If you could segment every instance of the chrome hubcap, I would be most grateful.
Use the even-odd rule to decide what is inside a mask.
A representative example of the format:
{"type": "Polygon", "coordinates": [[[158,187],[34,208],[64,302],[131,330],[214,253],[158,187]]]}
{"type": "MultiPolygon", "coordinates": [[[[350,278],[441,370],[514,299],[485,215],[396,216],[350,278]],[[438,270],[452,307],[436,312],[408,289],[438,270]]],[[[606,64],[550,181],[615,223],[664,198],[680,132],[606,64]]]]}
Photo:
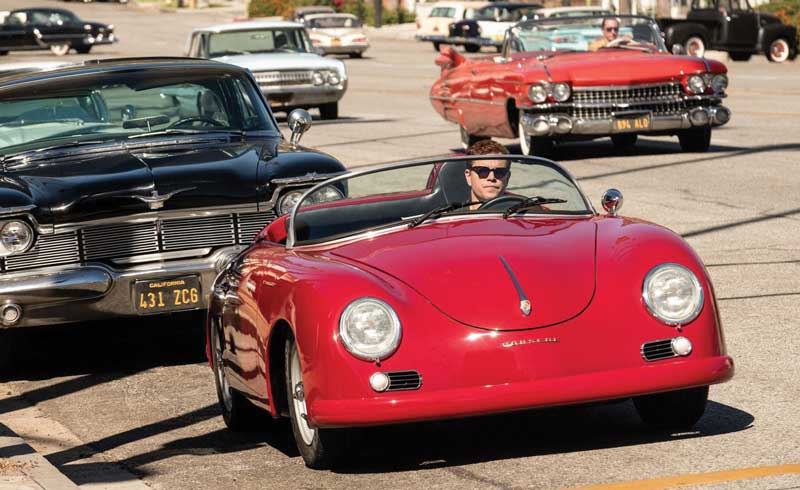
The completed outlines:
{"type": "Polygon", "coordinates": [[[771,52],[772,58],[776,61],[785,61],[788,57],[788,47],[784,40],[777,40],[772,43],[771,48],[771,52]]]}
{"type": "Polygon", "coordinates": [[[290,366],[290,381],[293,393],[293,399],[295,422],[303,442],[307,445],[311,445],[317,430],[309,427],[307,420],[307,410],[304,393],[301,368],[297,349],[296,347],[292,350],[290,366]]]}

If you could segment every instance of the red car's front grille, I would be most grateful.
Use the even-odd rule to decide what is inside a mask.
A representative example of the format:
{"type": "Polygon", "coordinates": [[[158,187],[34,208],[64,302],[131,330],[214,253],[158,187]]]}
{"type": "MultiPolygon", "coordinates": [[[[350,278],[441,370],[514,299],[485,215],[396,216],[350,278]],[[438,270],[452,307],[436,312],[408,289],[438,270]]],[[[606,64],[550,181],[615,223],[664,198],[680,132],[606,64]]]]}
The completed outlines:
{"type": "Polygon", "coordinates": [[[637,110],[648,111],[655,115],[671,115],[683,113],[687,108],[687,104],[683,97],[683,89],[679,83],[667,83],[654,85],[623,87],[578,87],[574,89],[570,113],[573,117],[587,119],[612,117],[617,112],[637,110]]]}

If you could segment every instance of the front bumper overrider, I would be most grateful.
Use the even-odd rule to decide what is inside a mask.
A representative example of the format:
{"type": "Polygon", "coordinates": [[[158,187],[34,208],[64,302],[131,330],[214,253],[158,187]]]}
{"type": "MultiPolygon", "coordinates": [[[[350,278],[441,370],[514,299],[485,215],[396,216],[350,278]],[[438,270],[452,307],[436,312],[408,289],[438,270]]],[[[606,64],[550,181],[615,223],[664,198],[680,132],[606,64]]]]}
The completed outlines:
{"type": "Polygon", "coordinates": [[[193,309],[207,308],[208,294],[219,271],[231,258],[245,247],[238,245],[220,249],[203,257],[144,263],[122,268],[115,268],[103,263],[92,263],[30,270],[14,273],[3,274],[0,278],[0,307],[16,305],[21,313],[19,320],[9,324],[0,324],[0,328],[21,327],[76,322],[120,316],[137,316],[134,305],[133,286],[135,282],[146,280],[167,280],[173,278],[195,275],[199,277],[202,290],[200,303],[193,309]]]}

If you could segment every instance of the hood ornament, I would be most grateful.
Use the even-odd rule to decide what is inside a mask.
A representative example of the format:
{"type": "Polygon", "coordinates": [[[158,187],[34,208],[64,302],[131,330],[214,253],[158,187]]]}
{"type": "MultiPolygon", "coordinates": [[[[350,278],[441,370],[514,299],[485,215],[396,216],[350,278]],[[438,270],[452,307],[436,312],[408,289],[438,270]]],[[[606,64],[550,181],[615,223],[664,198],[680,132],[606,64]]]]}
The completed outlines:
{"type": "Polygon", "coordinates": [[[153,190],[150,196],[133,195],[129,197],[140,200],[146,204],[150,210],[157,210],[163,208],[166,201],[179,193],[196,189],[196,187],[190,187],[173,190],[175,191],[164,194],[159,194],[158,190],[153,190]]]}
{"type": "Polygon", "coordinates": [[[532,310],[532,306],[530,301],[526,296],[520,284],[506,260],[501,256],[499,256],[500,261],[501,261],[509,275],[516,289],[519,296],[520,302],[519,307],[524,316],[529,316],[532,310]]]}

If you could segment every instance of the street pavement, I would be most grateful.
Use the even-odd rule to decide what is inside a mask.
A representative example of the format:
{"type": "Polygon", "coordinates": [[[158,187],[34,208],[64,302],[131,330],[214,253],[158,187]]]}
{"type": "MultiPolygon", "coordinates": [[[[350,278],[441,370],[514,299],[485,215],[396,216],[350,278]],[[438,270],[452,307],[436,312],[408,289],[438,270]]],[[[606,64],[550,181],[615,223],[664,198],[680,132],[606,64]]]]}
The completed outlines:
{"type": "MultiPolygon", "coordinates": [[[[702,257],[714,282],[729,351],[735,359],[737,372],[732,382],[712,387],[708,411],[694,431],[680,434],[653,433],[642,427],[630,403],[556,409],[455,421],[368,430],[349,467],[320,472],[306,469],[292,444],[287,423],[268,423],[256,434],[236,434],[225,429],[217,407],[211,373],[203,359],[203,342],[198,315],[174,315],[158,321],[136,319],[8,332],[21,354],[18,366],[0,385],[0,421],[81,488],[190,490],[199,488],[274,489],[319,488],[384,488],[621,489],[784,490],[800,488],[799,385],[800,239],[800,62],[772,65],[759,55],[746,63],[728,62],[731,82],[726,103],[733,111],[732,122],[714,132],[709,153],[681,153],[675,137],[641,138],[634,150],[621,154],[606,140],[561,145],[557,157],[577,178],[597,208],[604,189],[618,187],[626,198],[621,213],[656,222],[681,233],[702,257]]],[[[351,80],[337,121],[316,121],[301,143],[329,153],[352,166],[453,153],[459,146],[458,128],[441,120],[428,103],[427,93],[438,72],[432,46],[407,40],[398,28],[372,34],[372,46],[363,59],[345,60],[351,80]]],[[[68,55],[67,60],[114,56],[181,55],[186,36],[193,27],[228,21],[236,15],[234,9],[176,14],[110,4],[66,4],[42,0],[37,4],[67,6],[87,19],[114,23],[122,40],[118,45],[99,48],[89,56],[68,55]]],[[[47,53],[13,53],[5,61],[52,60],[47,53]]],[[[29,3],[24,0],[0,0],[0,11],[29,3]]],[[[515,140],[500,140],[513,152],[520,151],[515,140]]]]}

